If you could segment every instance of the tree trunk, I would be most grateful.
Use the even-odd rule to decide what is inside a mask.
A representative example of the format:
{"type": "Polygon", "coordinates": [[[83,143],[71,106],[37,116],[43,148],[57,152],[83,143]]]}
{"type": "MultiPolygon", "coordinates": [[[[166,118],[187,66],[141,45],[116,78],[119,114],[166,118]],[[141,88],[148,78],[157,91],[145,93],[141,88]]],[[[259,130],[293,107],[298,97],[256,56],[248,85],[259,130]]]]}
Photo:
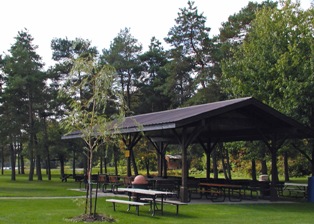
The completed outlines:
{"type": "Polygon", "coordinates": [[[88,153],[89,157],[88,155],[88,181],[89,189],[88,187],[89,195],[89,215],[92,215],[93,208],[91,207],[93,206],[92,199],[92,168],[93,154],[91,150],[93,149],[91,149],[88,153]]]}
{"type": "Polygon", "coordinates": [[[289,174],[288,159],[288,153],[286,150],[284,153],[284,170],[285,182],[288,182],[289,180],[289,174]]]}
{"type": "Polygon", "coordinates": [[[60,166],[60,173],[61,179],[63,177],[65,173],[64,170],[64,164],[65,160],[64,162],[64,156],[62,155],[59,156],[60,166]]]}
{"type": "Polygon", "coordinates": [[[127,175],[129,178],[132,174],[131,169],[131,158],[132,150],[128,149],[126,152],[127,156],[127,175]]]}
{"type": "Polygon", "coordinates": [[[101,175],[102,173],[103,175],[103,157],[102,152],[99,157],[100,165],[99,171],[101,175]]]}
{"type": "Polygon", "coordinates": [[[150,165],[149,159],[146,159],[145,163],[146,169],[146,174],[148,178],[150,176],[149,169],[149,163],[150,165]]]}
{"type": "Polygon", "coordinates": [[[73,151],[72,166],[72,172],[73,178],[76,174],[76,154],[74,149],[73,151]]]}
{"type": "Polygon", "coordinates": [[[41,157],[40,155],[36,155],[36,167],[37,179],[40,181],[42,181],[41,165],[41,157]]]}
{"type": "Polygon", "coordinates": [[[44,139],[44,149],[46,153],[46,168],[47,172],[48,180],[51,180],[51,175],[50,158],[50,154],[49,150],[48,137],[46,121],[46,116],[44,115],[43,119],[43,123],[44,139]]]}
{"type": "Polygon", "coordinates": [[[115,175],[118,175],[118,149],[114,144],[113,148],[114,152],[113,151],[114,161],[115,175]]]}
{"type": "Polygon", "coordinates": [[[30,166],[29,175],[29,181],[33,181],[34,171],[35,167],[34,160],[34,140],[35,142],[34,135],[34,122],[33,113],[32,96],[30,88],[28,91],[28,100],[29,98],[28,107],[29,125],[29,141],[28,145],[29,155],[30,166]]]}
{"type": "Polygon", "coordinates": [[[104,173],[107,174],[108,173],[107,166],[108,165],[107,162],[107,156],[105,153],[104,160],[104,173]]]}
{"type": "MultiPolygon", "coordinates": [[[[167,178],[167,169],[168,171],[167,161],[165,157],[165,151],[163,151],[162,156],[161,160],[162,158],[163,169],[163,177],[166,178],[167,178]]],[[[188,164],[188,168],[189,170],[189,166],[188,164]]]]}
{"type": "Polygon", "coordinates": [[[225,163],[225,157],[228,157],[226,156],[228,155],[225,156],[225,151],[222,143],[220,144],[219,145],[221,157],[221,159],[223,170],[224,175],[226,180],[229,180],[230,178],[228,170],[228,164],[225,163]]]}
{"type": "Polygon", "coordinates": [[[210,160],[211,159],[210,156],[210,152],[206,151],[206,178],[209,179],[210,179],[210,171],[211,167],[210,160]]]}
{"type": "Polygon", "coordinates": [[[268,171],[267,164],[266,160],[262,160],[261,163],[261,174],[267,175],[268,171]]]}
{"type": "Polygon", "coordinates": [[[17,160],[16,158],[17,162],[17,166],[18,174],[21,174],[21,143],[19,142],[16,151],[17,149],[17,154],[16,152],[17,156],[17,160]]]}
{"type": "Polygon", "coordinates": [[[1,174],[4,175],[4,148],[5,147],[1,146],[1,174]]]}
{"type": "Polygon", "coordinates": [[[29,145],[29,159],[30,163],[29,176],[29,181],[33,181],[34,171],[34,159],[33,144],[33,139],[32,134],[30,134],[29,145]]]}
{"type": "Polygon", "coordinates": [[[16,160],[15,149],[13,144],[11,140],[10,147],[10,156],[11,162],[10,160],[11,164],[11,180],[14,181],[16,180],[16,176],[15,167],[16,162],[15,162],[16,160]]]}
{"type": "Polygon", "coordinates": [[[214,179],[218,179],[218,169],[217,164],[218,166],[217,161],[217,149],[215,146],[215,149],[213,151],[213,167],[214,179]]]}
{"type": "Polygon", "coordinates": [[[42,181],[41,164],[41,157],[38,150],[39,146],[38,148],[38,141],[36,133],[34,136],[36,147],[35,146],[36,162],[36,169],[37,179],[40,181],[42,181]]]}
{"type": "Polygon", "coordinates": [[[25,170],[24,167],[25,169],[24,160],[24,156],[22,155],[20,156],[21,166],[21,174],[25,174],[25,170]]]}
{"type": "Polygon", "coordinates": [[[225,149],[226,153],[227,168],[228,174],[230,181],[232,178],[231,167],[230,162],[229,153],[227,149],[225,149]]]}
{"type": "Polygon", "coordinates": [[[138,175],[138,171],[137,166],[135,159],[134,150],[131,150],[131,158],[134,171],[134,175],[137,176],[138,175]]]}
{"type": "Polygon", "coordinates": [[[256,163],[255,159],[252,159],[251,163],[252,165],[252,180],[255,181],[257,180],[256,175],[256,163]]]}

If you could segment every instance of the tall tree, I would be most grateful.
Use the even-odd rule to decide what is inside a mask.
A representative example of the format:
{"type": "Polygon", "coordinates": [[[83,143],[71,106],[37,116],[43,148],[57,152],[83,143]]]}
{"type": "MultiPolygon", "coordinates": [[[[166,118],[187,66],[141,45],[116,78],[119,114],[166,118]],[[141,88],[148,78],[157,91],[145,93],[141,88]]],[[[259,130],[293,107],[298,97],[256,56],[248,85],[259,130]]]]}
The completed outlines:
{"type": "Polygon", "coordinates": [[[137,74],[137,70],[139,66],[139,61],[138,57],[142,50],[142,45],[138,43],[138,40],[133,37],[130,32],[130,28],[125,28],[119,32],[117,37],[115,37],[108,50],[104,49],[103,52],[102,59],[103,63],[112,65],[116,70],[118,74],[119,78],[118,82],[121,87],[124,94],[125,101],[126,103],[125,108],[128,108],[128,110],[132,111],[131,104],[132,100],[131,97],[134,90],[134,85],[137,74]]]}
{"type": "MultiPolygon", "coordinates": [[[[38,117],[37,109],[40,104],[40,96],[44,87],[45,73],[42,72],[43,64],[40,57],[36,52],[37,46],[33,44],[33,38],[26,29],[19,32],[15,39],[16,41],[9,50],[10,54],[5,56],[4,61],[4,70],[6,82],[4,100],[4,105],[7,105],[8,110],[21,119],[18,125],[20,130],[25,129],[27,132],[29,137],[28,142],[28,153],[30,164],[29,180],[33,180],[35,164],[34,165],[35,158],[39,159],[39,153],[36,146],[36,135],[37,131],[36,126],[36,121],[38,117]],[[15,102],[15,105],[11,104],[15,102]]],[[[41,173],[37,173],[39,179],[41,179],[41,173]]],[[[15,121],[11,124],[14,125],[15,121]]]]}
{"type": "Polygon", "coordinates": [[[265,7],[276,8],[279,3],[268,0],[261,3],[253,2],[249,2],[247,6],[243,8],[238,12],[228,17],[228,21],[222,23],[222,27],[220,28],[219,39],[222,43],[226,44],[228,46],[224,46],[224,49],[229,49],[228,53],[225,54],[225,56],[230,57],[232,46],[238,46],[242,44],[246,37],[251,27],[251,22],[255,19],[257,11],[265,7]]]}
{"type": "Polygon", "coordinates": [[[66,38],[56,38],[51,41],[52,59],[57,62],[55,66],[51,69],[52,74],[55,74],[55,79],[66,78],[69,74],[72,68],[74,60],[82,56],[87,56],[90,54],[97,56],[98,54],[96,47],[92,46],[91,41],[80,38],[76,38],[73,40],[69,40],[66,38]]]}
{"type": "MultiPolygon", "coordinates": [[[[313,17],[314,13],[313,8],[306,10],[301,9],[299,2],[293,3],[289,0],[285,1],[281,1],[281,8],[264,8],[258,11],[247,38],[233,57],[225,62],[223,68],[224,81],[226,93],[236,97],[249,95],[257,98],[269,105],[288,115],[292,116],[310,127],[314,127],[314,116],[313,114],[314,102],[311,96],[313,95],[313,51],[313,30],[314,22],[313,17]]],[[[312,156],[308,156],[312,163],[312,167],[314,167],[312,156]]],[[[313,154],[314,146],[309,154],[313,154]]]]}
{"type": "Polygon", "coordinates": [[[183,69],[187,69],[187,67],[179,66],[179,63],[190,64],[189,70],[183,72],[182,75],[185,74],[193,77],[194,81],[190,85],[198,88],[199,89],[206,89],[213,79],[211,76],[210,70],[212,59],[213,41],[209,37],[210,28],[205,26],[206,18],[202,13],[199,14],[198,10],[193,1],[188,1],[188,7],[181,8],[177,18],[175,19],[176,25],[170,29],[166,38],[164,40],[172,46],[171,50],[172,54],[171,56],[174,60],[177,59],[177,63],[173,66],[177,67],[176,72],[178,72],[178,68],[183,67],[183,69]]]}
{"type": "Polygon", "coordinates": [[[134,112],[137,114],[166,110],[170,107],[170,97],[166,95],[163,88],[167,78],[168,74],[165,69],[165,66],[168,62],[167,55],[160,42],[154,37],[153,37],[149,46],[149,50],[143,54],[138,57],[141,63],[141,68],[140,68],[137,80],[139,80],[135,83],[137,90],[134,94],[133,98],[137,97],[137,101],[133,100],[133,104],[135,104],[134,112]]]}
{"type": "Polygon", "coordinates": [[[176,108],[185,104],[195,93],[195,86],[193,81],[193,77],[191,76],[191,72],[194,66],[194,65],[190,57],[185,57],[182,53],[180,49],[171,50],[171,62],[165,65],[165,69],[168,75],[165,84],[163,85],[165,94],[171,99],[171,108],[176,108]]]}

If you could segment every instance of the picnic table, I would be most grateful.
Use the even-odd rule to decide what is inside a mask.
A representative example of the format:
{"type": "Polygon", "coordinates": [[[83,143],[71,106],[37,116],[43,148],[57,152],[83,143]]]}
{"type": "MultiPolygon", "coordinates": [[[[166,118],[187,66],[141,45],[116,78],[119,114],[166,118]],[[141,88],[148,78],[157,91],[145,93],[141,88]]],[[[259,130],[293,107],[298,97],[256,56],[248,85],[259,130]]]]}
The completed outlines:
{"type": "MultiPolygon", "coordinates": [[[[137,202],[149,201],[151,204],[152,212],[152,216],[154,216],[156,211],[161,211],[161,215],[163,212],[164,203],[168,203],[170,204],[177,205],[177,214],[178,212],[178,206],[182,204],[184,204],[183,203],[172,201],[169,202],[165,200],[167,196],[171,196],[175,194],[173,192],[161,191],[136,188],[118,188],[118,192],[125,192],[127,193],[129,197],[129,201],[132,201],[132,198],[137,202]],[[159,210],[156,203],[160,203],[160,208],[159,210]]],[[[130,210],[130,206],[129,204],[129,208],[130,210]]]]}
{"type": "Polygon", "coordinates": [[[208,194],[210,199],[214,202],[221,201],[221,202],[226,200],[225,199],[228,195],[228,198],[230,202],[237,201],[237,202],[242,200],[242,190],[244,190],[243,186],[241,185],[234,184],[220,183],[200,183],[199,185],[201,189],[201,194],[208,194]],[[235,195],[237,198],[236,200],[232,199],[235,195]],[[218,198],[221,197],[221,199],[218,198]]]}
{"type": "Polygon", "coordinates": [[[289,196],[292,197],[298,197],[307,198],[308,192],[308,184],[304,183],[297,183],[285,182],[284,185],[284,191],[289,193],[289,196]]]}

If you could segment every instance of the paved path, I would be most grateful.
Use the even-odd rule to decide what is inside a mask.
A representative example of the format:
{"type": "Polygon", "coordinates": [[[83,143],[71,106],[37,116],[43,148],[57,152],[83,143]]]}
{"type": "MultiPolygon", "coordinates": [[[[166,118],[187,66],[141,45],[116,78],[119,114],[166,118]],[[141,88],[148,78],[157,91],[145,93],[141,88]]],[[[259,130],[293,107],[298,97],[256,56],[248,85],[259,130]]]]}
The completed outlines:
{"type": "MultiPolygon", "coordinates": [[[[292,201],[280,200],[276,201],[264,200],[261,199],[257,200],[243,200],[239,202],[231,202],[228,200],[223,201],[225,202],[212,202],[211,200],[205,199],[192,199],[190,203],[191,204],[273,204],[292,203],[296,203],[292,201]]],[[[0,200],[19,200],[24,199],[37,200],[58,199],[68,199],[85,198],[86,196],[84,195],[82,196],[59,196],[49,197],[51,196],[43,197],[37,197],[39,196],[33,197],[0,197],[0,200]]],[[[98,192],[98,198],[107,197],[128,197],[127,195],[108,193],[98,192]]],[[[76,189],[70,189],[73,190],[78,191],[85,192],[84,190],[76,189]]],[[[92,196],[95,197],[95,195],[92,196]]]]}

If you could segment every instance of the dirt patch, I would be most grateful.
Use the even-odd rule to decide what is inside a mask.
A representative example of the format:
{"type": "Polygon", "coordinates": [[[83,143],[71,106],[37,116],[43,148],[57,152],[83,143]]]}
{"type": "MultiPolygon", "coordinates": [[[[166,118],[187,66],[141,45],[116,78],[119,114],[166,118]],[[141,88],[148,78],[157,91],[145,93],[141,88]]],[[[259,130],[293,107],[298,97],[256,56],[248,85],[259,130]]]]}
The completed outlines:
{"type": "Polygon", "coordinates": [[[88,214],[84,214],[82,215],[68,219],[68,221],[75,222],[93,222],[97,221],[104,222],[109,222],[111,223],[116,221],[111,217],[109,217],[105,215],[100,214],[90,215],[88,214]]]}

